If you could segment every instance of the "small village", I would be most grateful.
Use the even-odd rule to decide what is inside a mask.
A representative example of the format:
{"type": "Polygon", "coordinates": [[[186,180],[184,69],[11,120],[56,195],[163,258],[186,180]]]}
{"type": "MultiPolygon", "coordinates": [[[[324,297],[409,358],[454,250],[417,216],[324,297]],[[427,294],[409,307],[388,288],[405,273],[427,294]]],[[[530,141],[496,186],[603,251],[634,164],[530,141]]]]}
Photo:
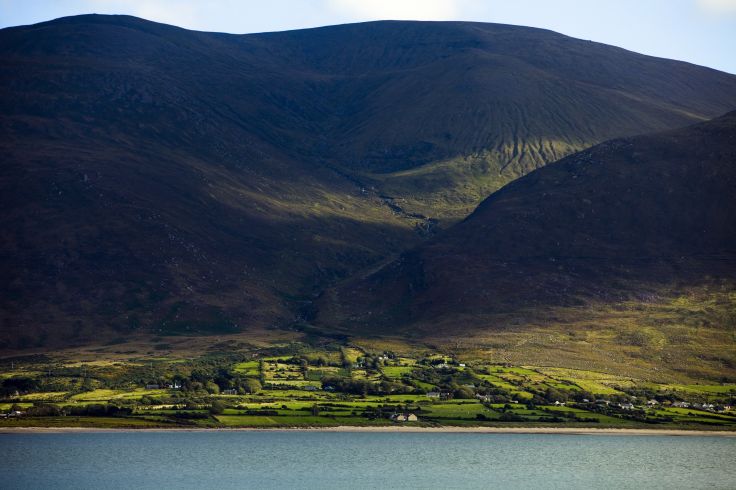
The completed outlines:
{"type": "Polygon", "coordinates": [[[214,354],[191,360],[161,358],[144,362],[132,359],[121,362],[15,362],[1,374],[0,425],[78,424],[144,427],[159,426],[196,427],[284,427],[344,425],[493,426],[522,426],[736,428],[736,413],[733,409],[736,384],[689,385],[659,384],[596,372],[537,366],[516,366],[426,351],[419,354],[373,351],[355,346],[332,345],[316,348],[300,344],[249,352],[214,354]]]}

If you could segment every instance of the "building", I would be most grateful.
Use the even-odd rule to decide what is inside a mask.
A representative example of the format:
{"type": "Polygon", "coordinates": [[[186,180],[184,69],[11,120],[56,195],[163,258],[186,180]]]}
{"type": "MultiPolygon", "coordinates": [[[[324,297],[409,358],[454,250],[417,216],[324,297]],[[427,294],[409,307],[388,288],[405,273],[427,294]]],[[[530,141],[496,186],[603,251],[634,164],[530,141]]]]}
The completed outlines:
{"type": "Polygon", "coordinates": [[[418,421],[418,417],[415,414],[411,413],[403,413],[399,414],[393,414],[390,419],[396,422],[414,422],[418,421]]]}

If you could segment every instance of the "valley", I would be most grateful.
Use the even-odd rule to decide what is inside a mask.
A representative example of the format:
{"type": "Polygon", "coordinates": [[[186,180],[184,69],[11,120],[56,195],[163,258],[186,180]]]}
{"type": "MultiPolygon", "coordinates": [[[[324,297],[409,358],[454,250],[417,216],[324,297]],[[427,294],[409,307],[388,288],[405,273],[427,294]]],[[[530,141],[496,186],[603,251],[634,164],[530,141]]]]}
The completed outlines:
{"type": "Polygon", "coordinates": [[[736,76],[692,64],[652,57],[540,29],[468,22],[370,22],[282,32],[240,35],[191,31],[127,16],[84,15],[0,30],[0,267],[4,274],[0,287],[0,427],[38,426],[197,428],[371,426],[462,427],[593,427],[733,429],[736,380],[736,166],[736,76]]]}

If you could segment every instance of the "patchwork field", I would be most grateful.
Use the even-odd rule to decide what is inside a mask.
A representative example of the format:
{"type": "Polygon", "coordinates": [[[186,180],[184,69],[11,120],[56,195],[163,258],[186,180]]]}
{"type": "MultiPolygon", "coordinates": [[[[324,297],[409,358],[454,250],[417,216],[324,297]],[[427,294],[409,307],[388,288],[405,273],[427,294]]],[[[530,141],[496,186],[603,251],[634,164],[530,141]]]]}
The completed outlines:
{"type": "Polygon", "coordinates": [[[2,396],[0,403],[0,426],[189,427],[292,427],[405,424],[425,426],[480,425],[522,426],[736,428],[736,412],[732,409],[736,391],[736,383],[661,383],[598,371],[547,366],[515,365],[479,359],[474,351],[463,353],[441,352],[427,346],[394,344],[400,351],[374,349],[368,340],[348,345],[330,342],[318,345],[291,342],[266,348],[256,347],[240,351],[214,352],[200,357],[140,356],[113,360],[36,357],[0,359],[2,396]]]}

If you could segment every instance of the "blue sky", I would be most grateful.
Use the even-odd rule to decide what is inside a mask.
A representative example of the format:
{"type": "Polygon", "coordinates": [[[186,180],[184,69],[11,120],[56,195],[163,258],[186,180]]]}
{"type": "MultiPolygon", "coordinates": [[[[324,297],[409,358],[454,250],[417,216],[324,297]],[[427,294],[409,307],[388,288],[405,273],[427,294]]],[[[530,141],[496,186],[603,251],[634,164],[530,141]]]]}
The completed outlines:
{"type": "Polygon", "coordinates": [[[0,27],[34,23],[59,17],[84,13],[124,13],[192,29],[238,33],[243,33],[283,30],[380,19],[461,20],[504,23],[547,28],[575,37],[607,43],[646,54],[683,60],[736,74],[736,0],[314,0],[0,0],[0,27]]]}

